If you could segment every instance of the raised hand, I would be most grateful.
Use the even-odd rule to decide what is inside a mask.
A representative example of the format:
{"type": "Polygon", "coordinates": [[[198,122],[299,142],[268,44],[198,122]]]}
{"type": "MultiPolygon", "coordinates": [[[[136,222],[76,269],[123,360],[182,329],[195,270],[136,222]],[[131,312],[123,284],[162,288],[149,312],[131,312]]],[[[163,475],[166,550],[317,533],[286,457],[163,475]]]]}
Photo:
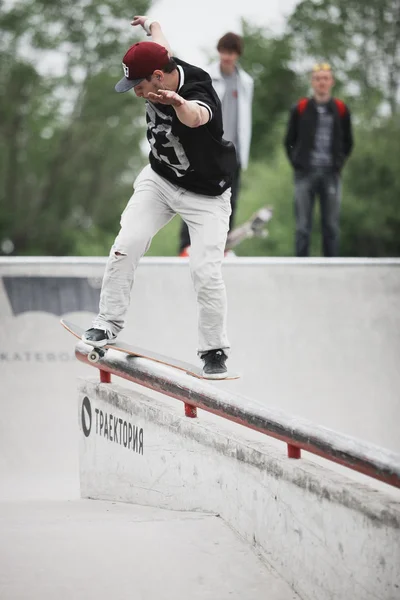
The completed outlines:
{"type": "Polygon", "coordinates": [[[146,16],[134,16],[133,21],[132,19],[131,24],[132,26],[136,26],[141,25],[143,28],[145,21],[150,17],[146,16]]]}

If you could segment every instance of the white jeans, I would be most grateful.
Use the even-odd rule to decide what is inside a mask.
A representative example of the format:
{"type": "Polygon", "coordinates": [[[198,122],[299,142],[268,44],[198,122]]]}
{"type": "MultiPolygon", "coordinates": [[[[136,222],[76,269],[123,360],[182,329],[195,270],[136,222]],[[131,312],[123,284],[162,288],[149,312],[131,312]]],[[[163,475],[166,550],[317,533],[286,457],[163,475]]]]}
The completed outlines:
{"type": "Polygon", "coordinates": [[[199,308],[198,336],[198,350],[199,354],[212,349],[229,349],[226,329],[227,309],[226,292],[221,270],[229,224],[231,210],[230,201],[230,188],[221,195],[213,197],[196,194],[171,183],[154,172],[148,164],[141,172],[134,183],[134,193],[130,199],[121,217],[121,229],[110,252],[104,275],[100,299],[100,311],[93,324],[96,328],[107,328],[117,335],[122,330],[129,305],[135,270],[141,258],[149,248],[153,236],[178,213],[188,225],[191,240],[190,259],[190,268],[199,308]]]}

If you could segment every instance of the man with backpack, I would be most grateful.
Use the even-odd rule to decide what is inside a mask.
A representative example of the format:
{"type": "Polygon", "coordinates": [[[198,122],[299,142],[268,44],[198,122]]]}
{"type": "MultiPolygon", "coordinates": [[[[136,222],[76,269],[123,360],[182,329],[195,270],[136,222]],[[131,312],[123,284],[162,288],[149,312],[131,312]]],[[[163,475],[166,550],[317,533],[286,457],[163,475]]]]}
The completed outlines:
{"type": "Polygon", "coordinates": [[[315,196],[319,195],[320,205],[324,257],[338,257],[339,251],[340,183],[340,174],[346,160],[350,155],[353,145],[351,118],[349,110],[345,103],[331,95],[334,80],[330,64],[323,63],[313,66],[311,82],[313,90],[313,97],[303,98],[291,108],[284,144],[287,154],[294,170],[296,234],[295,238],[296,256],[303,257],[309,255],[309,245],[312,228],[312,218],[315,196]]]}

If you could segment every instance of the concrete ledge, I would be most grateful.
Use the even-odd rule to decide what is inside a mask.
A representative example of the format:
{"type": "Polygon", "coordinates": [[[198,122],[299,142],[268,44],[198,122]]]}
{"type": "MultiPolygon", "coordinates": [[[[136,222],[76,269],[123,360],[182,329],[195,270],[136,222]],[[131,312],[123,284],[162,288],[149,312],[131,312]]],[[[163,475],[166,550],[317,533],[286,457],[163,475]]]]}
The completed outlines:
{"type": "Polygon", "coordinates": [[[213,424],[185,418],[177,409],[168,408],[155,399],[115,385],[82,381],[79,386],[80,460],[81,493],[83,497],[121,501],[173,509],[217,513],[235,530],[261,553],[264,558],[296,591],[301,597],[318,600],[337,598],[396,600],[400,592],[400,504],[384,493],[374,491],[306,460],[296,461],[286,458],[285,454],[265,443],[250,442],[244,438],[230,438],[213,424]]]}
{"type": "MultiPolygon", "coordinates": [[[[277,265],[291,265],[310,266],[314,265],[333,266],[400,266],[400,258],[338,257],[334,258],[312,257],[299,258],[295,257],[253,257],[227,257],[223,265],[250,265],[254,266],[277,265]]],[[[76,266],[105,266],[108,257],[76,257],[72,256],[58,257],[47,256],[33,257],[3,257],[0,257],[0,267],[21,267],[25,266],[31,268],[33,266],[37,268],[46,265],[62,267],[71,265],[76,266]]],[[[143,257],[140,262],[140,265],[150,266],[171,265],[188,265],[188,259],[177,257],[161,257],[143,257]]]]}

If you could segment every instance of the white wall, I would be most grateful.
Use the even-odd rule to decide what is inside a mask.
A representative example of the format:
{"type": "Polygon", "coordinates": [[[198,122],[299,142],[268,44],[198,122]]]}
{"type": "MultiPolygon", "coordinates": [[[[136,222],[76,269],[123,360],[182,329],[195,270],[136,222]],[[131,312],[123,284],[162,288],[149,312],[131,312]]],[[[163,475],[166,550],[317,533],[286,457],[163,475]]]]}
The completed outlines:
{"type": "Polygon", "coordinates": [[[279,449],[264,443],[245,440],[245,435],[228,436],[215,424],[182,416],[182,406],[167,407],[161,402],[113,384],[99,384],[84,380],[79,385],[78,418],[80,425],[80,478],[83,497],[124,501],[179,510],[195,510],[220,514],[223,519],[260,552],[266,561],[305,599],[326,600],[337,598],[398,600],[400,587],[400,504],[387,495],[373,490],[306,460],[286,459],[284,445],[279,449]],[[143,453],[133,450],[128,440],[121,439],[117,429],[118,441],[100,431],[100,411],[109,418],[110,414],[125,423],[142,431],[143,453]],[[87,436],[83,435],[82,417],[87,436]],[[87,408],[90,402],[91,421],[87,408]]]}

